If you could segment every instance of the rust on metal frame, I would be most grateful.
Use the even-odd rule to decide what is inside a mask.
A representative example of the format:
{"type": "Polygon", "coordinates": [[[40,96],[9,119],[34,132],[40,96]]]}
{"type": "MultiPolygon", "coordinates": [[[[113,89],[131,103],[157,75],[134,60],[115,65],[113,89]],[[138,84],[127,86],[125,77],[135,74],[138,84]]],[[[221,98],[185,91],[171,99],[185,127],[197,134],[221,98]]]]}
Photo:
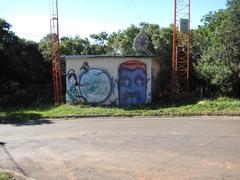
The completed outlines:
{"type": "Polygon", "coordinates": [[[174,18],[173,37],[172,58],[172,94],[188,94],[189,92],[189,66],[190,44],[190,0],[174,0],[174,18]],[[186,32],[182,31],[182,32],[179,30],[180,26],[180,19],[184,19],[187,20],[187,30],[186,32]]]}
{"type": "Polygon", "coordinates": [[[58,1],[56,0],[50,0],[50,16],[51,14],[50,23],[50,34],[51,46],[52,54],[51,59],[52,57],[52,72],[53,78],[54,98],[54,104],[58,105],[62,103],[63,102],[62,91],[61,71],[60,60],[60,56],[59,37],[59,31],[58,12],[58,1]]]}

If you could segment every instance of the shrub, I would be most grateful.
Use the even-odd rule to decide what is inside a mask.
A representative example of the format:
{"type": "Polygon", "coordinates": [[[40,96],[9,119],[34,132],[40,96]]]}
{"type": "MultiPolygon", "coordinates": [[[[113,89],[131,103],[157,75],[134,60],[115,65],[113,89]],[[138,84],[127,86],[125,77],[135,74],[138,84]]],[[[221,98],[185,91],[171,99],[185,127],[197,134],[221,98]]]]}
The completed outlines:
{"type": "Polygon", "coordinates": [[[24,90],[17,90],[14,94],[15,101],[17,105],[29,105],[32,101],[33,103],[33,100],[30,94],[28,93],[24,90]]]}

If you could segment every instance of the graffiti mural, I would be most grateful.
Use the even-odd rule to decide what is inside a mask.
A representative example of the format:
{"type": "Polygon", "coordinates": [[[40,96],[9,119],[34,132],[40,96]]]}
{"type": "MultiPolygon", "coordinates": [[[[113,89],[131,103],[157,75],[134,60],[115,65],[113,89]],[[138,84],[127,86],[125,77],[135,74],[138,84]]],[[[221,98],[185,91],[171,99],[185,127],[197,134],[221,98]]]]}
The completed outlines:
{"type": "Polygon", "coordinates": [[[75,70],[71,69],[70,69],[67,74],[67,88],[66,93],[67,99],[69,99],[71,103],[75,104],[79,102],[80,98],[79,94],[78,89],[79,84],[77,80],[77,76],[75,72],[75,70]]]}
{"type": "Polygon", "coordinates": [[[146,73],[146,65],[140,61],[134,60],[130,60],[120,64],[118,72],[119,72],[119,85],[118,90],[119,88],[119,104],[123,106],[129,106],[134,105],[141,104],[145,103],[146,99],[147,78],[146,73]]]}
{"type": "Polygon", "coordinates": [[[89,68],[88,62],[84,62],[83,66],[82,67],[83,72],[79,75],[79,82],[80,86],[79,87],[79,91],[81,95],[85,102],[90,103],[103,103],[107,100],[108,100],[111,95],[113,92],[113,83],[112,79],[108,74],[106,71],[100,69],[94,68],[89,68]]]}

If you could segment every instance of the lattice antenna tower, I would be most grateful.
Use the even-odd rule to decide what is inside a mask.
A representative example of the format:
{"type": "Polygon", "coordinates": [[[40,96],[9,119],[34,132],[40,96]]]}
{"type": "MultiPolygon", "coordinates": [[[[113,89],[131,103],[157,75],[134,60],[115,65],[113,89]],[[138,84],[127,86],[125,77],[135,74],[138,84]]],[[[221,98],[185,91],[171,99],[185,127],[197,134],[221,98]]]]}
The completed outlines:
{"type": "Polygon", "coordinates": [[[63,102],[62,91],[61,71],[60,60],[60,56],[59,37],[59,30],[58,11],[58,0],[49,0],[50,16],[50,39],[52,54],[51,59],[52,57],[52,72],[53,78],[54,98],[54,104],[56,104],[57,105],[62,103],[63,102]]]}
{"type": "Polygon", "coordinates": [[[174,0],[174,18],[173,37],[172,58],[172,94],[188,94],[189,92],[189,65],[190,43],[190,0],[174,0]]]}

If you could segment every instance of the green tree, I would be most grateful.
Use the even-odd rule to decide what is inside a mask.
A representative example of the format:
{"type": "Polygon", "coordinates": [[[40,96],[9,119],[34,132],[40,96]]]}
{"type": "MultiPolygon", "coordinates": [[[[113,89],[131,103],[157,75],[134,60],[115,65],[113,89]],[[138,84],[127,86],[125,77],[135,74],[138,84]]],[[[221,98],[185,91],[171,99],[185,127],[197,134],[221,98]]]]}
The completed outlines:
{"type": "Polygon", "coordinates": [[[119,51],[120,52],[122,53],[120,54],[127,55],[136,55],[136,52],[134,48],[133,47],[133,43],[135,38],[140,31],[140,30],[137,26],[133,25],[131,25],[131,26],[127,28],[120,33],[118,38],[116,39],[119,44],[118,47],[120,48],[119,51]]]}
{"type": "Polygon", "coordinates": [[[153,35],[152,40],[154,47],[156,50],[156,54],[159,56],[160,60],[160,72],[159,76],[160,90],[162,93],[170,93],[171,72],[172,52],[172,41],[173,35],[172,37],[173,31],[173,27],[171,24],[170,26],[165,28],[161,28],[153,35]]]}
{"type": "Polygon", "coordinates": [[[48,84],[51,79],[50,72],[49,74],[50,64],[46,61],[45,61],[39,48],[37,43],[31,41],[27,41],[16,36],[10,29],[11,25],[4,20],[0,19],[0,105],[10,105],[15,103],[19,104],[24,103],[30,103],[30,101],[37,101],[37,94],[40,90],[39,86],[43,84],[48,84]]]}
{"type": "Polygon", "coordinates": [[[95,43],[91,45],[91,53],[97,55],[106,55],[107,53],[107,46],[106,42],[108,41],[108,34],[106,32],[102,32],[98,34],[91,34],[90,36],[95,42],[95,43]]]}
{"type": "Polygon", "coordinates": [[[107,49],[111,51],[107,53],[109,54],[118,55],[136,55],[136,52],[134,48],[133,47],[133,43],[135,38],[140,31],[140,28],[134,25],[131,25],[131,26],[123,30],[116,33],[111,33],[113,34],[109,35],[108,41],[107,43],[108,47],[107,49]]]}
{"type": "Polygon", "coordinates": [[[195,53],[194,58],[198,60],[195,64],[195,68],[199,75],[212,85],[216,87],[221,94],[239,96],[240,78],[239,73],[240,75],[240,44],[239,40],[240,34],[240,25],[239,21],[240,17],[240,0],[229,0],[227,4],[227,10],[221,10],[215,13],[211,13],[205,16],[205,20],[204,27],[200,27],[198,31],[196,31],[194,37],[199,36],[197,41],[194,42],[195,50],[199,54],[195,53]]]}
{"type": "Polygon", "coordinates": [[[91,34],[90,37],[95,40],[95,44],[99,44],[102,45],[106,44],[106,42],[108,39],[108,34],[106,32],[102,32],[98,34],[91,34]]]}
{"type": "Polygon", "coordinates": [[[43,56],[45,60],[50,62],[51,60],[51,56],[52,52],[50,43],[51,41],[51,35],[50,34],[46,35],[43,39],[41,39],[39,43],[38,43],[40,51],[41,51],[43,56]]]}
{"type": "Polygon", "coordinates": [[[107,43],[106,41],[107,49],[107,54],[110,55],[117,55],[121,54],[120,48],[120,44],[118,40],[121,32],[120,29],[118,32],[114,32],[109,35],[108,38],[107,43]]]}

